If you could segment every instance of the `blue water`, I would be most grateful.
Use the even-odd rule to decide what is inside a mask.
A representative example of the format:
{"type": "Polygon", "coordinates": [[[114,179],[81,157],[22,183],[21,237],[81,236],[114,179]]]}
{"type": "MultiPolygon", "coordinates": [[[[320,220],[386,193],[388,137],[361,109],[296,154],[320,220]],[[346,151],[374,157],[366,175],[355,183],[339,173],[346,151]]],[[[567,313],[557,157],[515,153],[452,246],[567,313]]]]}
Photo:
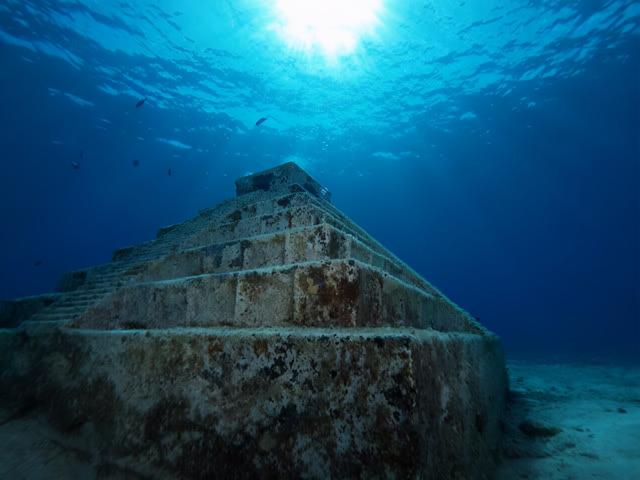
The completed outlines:
{"type": "Polygon", "coordinates": [[[234,178],[293,159],[333,191],[334,204],[502,338],[508,353],[600,357],[637,354],[640,330],[640,3],[629,0],[612,1],[380,1],[373,22],[344,44],[292,38],[275,0],[160,1],[55,1],[2,0],[0,7],[0,215],[0,297],[10,298],[52,291],[61,272],[109,261],[111,250],[152,238],[160,226],[182,221],[232,195],[234,178]],[[149,98],[141,108],[134,108],[137,100],[149,98]],[[270,117],[258,128],[256,119],[270,117]]]}

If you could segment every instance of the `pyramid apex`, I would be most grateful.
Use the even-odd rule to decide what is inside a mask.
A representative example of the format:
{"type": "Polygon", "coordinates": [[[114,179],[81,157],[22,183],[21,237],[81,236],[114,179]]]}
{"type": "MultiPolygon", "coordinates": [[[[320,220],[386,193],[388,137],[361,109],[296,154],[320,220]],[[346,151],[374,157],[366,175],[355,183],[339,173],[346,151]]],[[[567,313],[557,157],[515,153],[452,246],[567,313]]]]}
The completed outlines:
{"type": "Polygon", "coordinates": [[[331,196],[330,192],[294,162],[287,162],[273,168],[241,177],[236,180],[236,195],[239,196],[260,190],[265,191],[278,190],[297,185],[315,196],[324,200],[330,202],[331,196]]]}

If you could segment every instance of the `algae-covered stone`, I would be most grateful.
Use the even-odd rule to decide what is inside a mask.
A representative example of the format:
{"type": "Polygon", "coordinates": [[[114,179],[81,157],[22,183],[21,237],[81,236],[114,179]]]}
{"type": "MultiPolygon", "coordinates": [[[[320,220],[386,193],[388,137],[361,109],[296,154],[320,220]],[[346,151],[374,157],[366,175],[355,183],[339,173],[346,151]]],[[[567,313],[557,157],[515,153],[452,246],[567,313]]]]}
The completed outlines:
{"type": "MultiPolygon", "coordinates": [[[[51,422],[63,431],[78,428],[87,421],[95,425],[106,455],[120,462],[150,461],[167,473],[187,478],[205,478],[222,468],[243,478],[258,478],[276,475],[291,478],[343,478],[350,475],[365,478],[416,478],[433,471],[433,478],[483,478],[478,472],[490,472],[496,460],[499,435],[498,423],[505,385],[504,375],[492,376],[501,371],[502,359],[497,339],[464,334],[448,334],[422,330],[388,329],[337,330],[308,328],[280,328],[258,329],[213,328],[147,331],[69,331],[45,335],[27,335],[22,353],[13,360],[30,362],[41,380],[37,388],[37,401],[47,407],[51,422]]],[[[27,376],[13,382],[29,382],[27,376]]]]}
{"type": "Polygon", "coordinates": [[[189,221],[161,229],[154,241],[116,251],[112,262],[63,277],[58,295],[4,303],[0,315],[3,325],[17,328],[0,329],[0,400],[19,413],[36,408],[56,431],[61,444],[82,452],[81,437],[97,449],[97,477],[109,471],[152,478],[384,478],[490,479],[496,465],[507,380],[499,340],[328,202],[328,191],[292,163],[237,180],[237,197],[205,211],[189,221]]]}

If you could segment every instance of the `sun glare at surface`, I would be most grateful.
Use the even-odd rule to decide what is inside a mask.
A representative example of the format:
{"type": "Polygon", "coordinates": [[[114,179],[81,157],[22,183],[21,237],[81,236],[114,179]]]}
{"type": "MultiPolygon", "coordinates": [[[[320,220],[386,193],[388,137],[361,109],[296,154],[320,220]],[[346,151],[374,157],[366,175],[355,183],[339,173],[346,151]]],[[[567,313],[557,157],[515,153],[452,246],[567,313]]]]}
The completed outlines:
{"type": "Polygon", "coordinates": [[[373,34],[380,21],[380,16],[382,12],[383,0],[276,0],[275,7],[277,20],[272,26],[290,48],[310,53],[321,52],[326,58],[334,59],[354,52],[362,38],[373,34]]]}

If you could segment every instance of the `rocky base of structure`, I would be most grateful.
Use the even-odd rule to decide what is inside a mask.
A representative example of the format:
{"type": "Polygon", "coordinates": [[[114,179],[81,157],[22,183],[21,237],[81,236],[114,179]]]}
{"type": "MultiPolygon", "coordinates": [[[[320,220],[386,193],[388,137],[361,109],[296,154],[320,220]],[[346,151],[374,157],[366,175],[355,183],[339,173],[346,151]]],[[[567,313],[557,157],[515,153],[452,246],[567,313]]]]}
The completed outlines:
{"type": "Polygon", "coordinates": [[[2,334],[2,364],[9,367],[2,386],[21,408],[39,408],[59,433],[72,437],[90,425],[103,462],[154,477],[213,478],[484,478],[478,473],[493,471],[498,456],[499,418],[505,385],[499,342],[475,336],[400,329],[347,330],[284,328],[242,329],[223,328],[132,331],[64,331],[42,328],[2,334]]]}
{"type": "MultiPolygon", "coordinates": [[[[627,366],[570,364],[545,364],[519,362],[509,364],[510,382],[513,388],[513,398],[506,421],[503,456],[496,479],[558,480],[569,478],[617,479],[631,480],[640,468],[640,454],[637,425],[640,419],[640,368],[627,366]],[[532,424],[540,429],[525,434],[519,427],[523,424],[532,424]],[[534,432],[556,432],[552,435],[541,435],[534,432]]],[[[122,456],[113,460],[104,457],[96,443],[98,437],[93,423],[86,423],[69,435],[51,427],[44,409],[21,410],[9,405],[0,405],[0,478],[48,479],[53,478],[91,478],[116,480],[172,477],[169,473],[154,475],[157,471],[132,457],[122,456]]],[[[423,478],[438,478],[423,474],[423,478]]]]}

